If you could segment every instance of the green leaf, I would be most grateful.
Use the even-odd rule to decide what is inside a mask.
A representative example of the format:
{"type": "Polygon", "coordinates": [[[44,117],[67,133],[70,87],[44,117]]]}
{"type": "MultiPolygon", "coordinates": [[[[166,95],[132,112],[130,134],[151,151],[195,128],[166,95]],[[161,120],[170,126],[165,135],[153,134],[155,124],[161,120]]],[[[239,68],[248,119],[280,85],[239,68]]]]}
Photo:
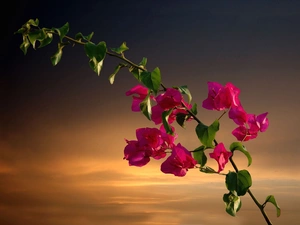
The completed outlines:
{"type": "Polygon", "coordinates": [[[197,148],[193,151],[193,157],[197,162],[197,163],[201,165],[201,167],[204,167],[207,161],[207,158],[204,152],[205,148],[205,146],[201,145],[203,146],[201,146],[197,148]]]}
{"type": "Polygon", "coordinates": [[[20,44],[20,48],[23,52],[25,56],[27,54],[27,50],[30,46],[30,42],[27,37],[28,36],[23,36],[23,41],[21,45],[20,44]]]}
{"type": "Polygon", "coordinates": [[[225,204],[225,208],[227,213],[232,216],[236,216],[236,214],[240,209],[242,204],[239,196],[238,195],[237,197],[235,192],[229,192],[228,194],[224,194],[223,196],[223,200],[225,204]]]}
{"type": "Polygon", "coordinates": [[[69,31],[69,24],[67,21],[67,23],[62,26],[63,27],[57,28],[52,28],[52,30],[57,32],[60,38],[60,42],[62,42],[62,40],[66,35],[69,31]]]}
{"type": "Polygon", "coordinates": [[[145,116],[151,121],[151,112],[152,114],[151,108],[152,110],[151,105],[150,96],[151,92],[149,91],[147,96],[146,97],[140,104],[140,109],[145,116]]]}
{"type": "Polygon", "coordinates": [[[26,24],[28,24],[34,26],[38,26],[39,24],[39,20],[37,19],[35,20],[32,19],[28,20],[26,24]]]}
{"type": "Polygon", "coordinates": [[[250,173],[246,170],[240,170],[238,173],[238,187],[237,192],[238,196],[242,196],[246,194],[248,190],[252,185],[252,181],[250,173]]]}
{"type": "Polygon", "coordinates": [[[129,72],[131,72],[135,78],[139,81],[141,81],[141,74],[143,71],[139,69],[138,69],[135,67],[129,67],[129,72]]]}
{"type": "Polygon", "coordinates": [[[243,146],[241,142],[233,142],[230,146],[230,151],[233,152],[236,150],[240,151],[241,152],[247,157],[248,161],[248,165],[249,167],[252,163],[252,158],[250,154],[246,149],[244,145],[243,146]]]}
{"type": "Polygon", "coordinates": [[[41,41],[45,39],[47,37],[45,32],[42,30],[33,30],[35,31],[30,31],[32,32],[28,33],[28,38],[34,49],[35,49],[35,44],[37,40],[41,41]]]}
{"type": "Polygon", "coordinates": [[[56,53],[52,56],[51,57],[51,61],[53,66],[55,66],[60,62],[62,55],[63,51],[61,50],[68,44],[70,43],[58,43],[58,49],[56,53]]]}
{"type": "Polygon", "coordinates": [[[281,214],[281,210],[276,201],[274,196],[273,195],[269,195],[269,197],[268,195],[265,201],[264,205],[268,202],[272,203],[276,208],[277,213],[277,217],[279,217],[281,214]]]}
{"type": "Polygon", "coordinates": [[[96,46],[94,43],[90,42],[85,43],[84,47],[85,49],[85,51],[88,57],[91,59],[95,58],[98,62],[102,61],[105,58],[107,49],[106,47],[106,43],[102,41],[103,42],[99,42],[96,46]]]}
{"type": "Polygon", "coordinates": [[[240,170],[238,173],[234,172],[229,172],[226,176],[225,182],[226,184],[227,189],[231,191],[236,191],[238,196],[242,196],[246,194],[248,190],[251,186],[252,184],[252,180],[250,174],[247,170],[240,170]]]}
{"type": "Polygon", "coordinates": [[[53,39],[53,34],[51,33],[46,33],[46,37],[42,40],[40,42],[40,46],[39,44],[38,48],[41,48],[51,43],[53,39]]]}
{"type": "Polygon", "coordinates": [[[186,121],[189,117],[189,115],[182,113],[177,113],[176,116],[176,120],[179,125],[184,128],[185,128],[185,123],[186,121]]]}
{"type": "Polygon", "coordinates": [[[85,51],[87,55],[90,59],[89,64],[92,69],[99,75],[103,65],[103,61],[106,55],[107,48],[106,47],[106,43],[102,41],[103,42],[99,42],[96,46],[94,43],[88,42],[84,44],[85,51]]]}
{"type": "Polygon", "coordinates": [[[155,94],[157,94],[159,88],[161,83],[161,77],[159,68],[157,66],[152,72],[144,71],[141,74],[141,81],[145,86],[154,91],[155,94]]]}
{"type": "Polygon", "coordinates": [[[91,69],[95,72],[96,72],[98,76],[99,76],[103,66],[103,61],[105,60],[98,61],[94,58],[93,58],[89,60],[89,64],[91,69]]]}
{"type": "MultiPolygon", "coordinates": [[[[136,79],[140,82],[141,82],[141,75],[143,71],[142,69],[138,69],[137,67],[130,66],[129,68],[129,72],[131,72],[136,79]]],[[[145,68],[145,67],[147,63],[147,58],[144,57],[140,63],[139,64],[140,67],[145,68]]]]}
{"type": "Polygon", "coordinates": [[[114,82],[115,77],[117,73],[118,73],[121,68],[125,66],[124,64],[120,64],[116,66],[114,72],[109,76],[109,80],[112,85],[114,82]]]}
{"type": "Polygon", "coordinates": [[[238,180],[237,173],[233,172],[229,172],[226,176],[225,181],[226,186],[229,191],[235,191],[237,190],[238,180]]]}
{"type": "Polygon", "coordinates": [[[191,109],[191,112],[195,115],[197,115],[197,105],[198,104],[194,103],[191,109]]]}
{"type": "Polygon", "coordinates": [[[126,46],[126,42],[123,42],[120,47],[116,48],[111,48],[112,51],[118,54],[121,54],[125,51],[130,49],[126,46]]]}
{"type": "Polygon", "coordinates": [[[192,97],[192,96],[187,86],[185,85],[178,87],[179,90],[182,94],[186,94],[188,97],[188,103],[191,103],[192,97]]]}
{"type": "Polygon", "coordinates": [[[219,173],[212,168],[208,166],[205,166],[200,168],[200,172],[209,173],[219,173]]]}
{"type": "Polygon", "coordinates": [[[153,86],[153,90],[156,95],[161,84],[161,75],[160,70],[157,66],[151,73],[151,78],[153,86]]]}
{"type": "Polygon", "coordinates": [[[212,147],[211,144],[207,144],[206,142],[208,141],[206,141],[208,138],[208,126],[207,126],[202,123],[198,123],[198,125],[196,127],[196,133],[200,142],[206,146],[212,147]]]}
{"type": "Polygon", "coordinates": [[[171,110],[164,111],[162,114],[162,120],[164,127],[166,131],[166,133],[171,134],[173,134],[173,131],[169,123],[168,122],[169,115],[172,113],[173,109],[169,109],[171,110]]]}
{"type": "Polygon", "coordinates": [[[213,147],[213,142],[215,138],[216,134],[216,133],[219,129],[219,122],[220,121],[216,120],[209,126],[207,126],[202,123],[199,123],[196,127],[196,133],[198,137],[202,144],[208,147],[213,147]]]}
{"type": "Polygon", "coordinates": [[[76,34],[75,37],[76,40],[81,41],[81,39],[83,39],[87,41],[90,41],[92,38],[94,34],[94,32],[91,32],[89,35],[85,36],[80,32],[76,34]]]}
{"type": "Polygon", "coordinates": [[[143,57],[142,61],[139,63],[139,66],[143,66],[141,67],[145,68],[147,63],[147,58],[143,57]]]}
{"type": "Polygon", "coordinates": [[[240,170],[238,173],[238,187],[237,194],[240,196],[242,196],[246,194],[248,190],[252,185],[252,179],[250,173],[246,170],[240,170]]]}
{"type": "Polygon", "coordinates": [[[39,20],[37,19],[35,20],[32,19],[28,20],[24,25],[23,23],[22,27],[15,32],[13,33],[15,34],[20,33],[24,35],[28,35],[27,34],[29,30],[30,32],[31,26],[33,26],[37,27],[39,23],[39,20]]]}
{"type": "Polygon", "coordinates": [[[15,32],[13,33],[16,34],[23,34],[28,30],[24,27],[22,27],[15,32]]]}

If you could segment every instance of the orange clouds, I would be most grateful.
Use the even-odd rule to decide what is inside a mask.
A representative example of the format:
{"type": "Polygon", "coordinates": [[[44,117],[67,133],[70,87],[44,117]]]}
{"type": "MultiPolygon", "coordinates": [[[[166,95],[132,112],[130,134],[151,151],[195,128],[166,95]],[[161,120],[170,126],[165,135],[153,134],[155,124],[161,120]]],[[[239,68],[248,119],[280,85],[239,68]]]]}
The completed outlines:
{"type": "MultiPolygon", "coordinates": [[[[3,212],[0,216],[1,221],[16,224],[41,224],[50,225],[54,224],[63,225],[72,223],[76,225],[102,223],[116,225],[127,223],[139,225],[151,225],[216,224],[222,217],[223,225],[242,224],[247,224],[248,218],[254,216],[257,223],[262,221],[258,211],[250,200],[248,195],[242,198],[243,207],[237,218],[233,218],[225,214],[222,197],[226,190],[223,176],[204,174],[194,169],[190,170],[185,177],[181,178],[161,173],[160,168],[161,161],[153,160],[143,168],[129,167],[127,161],[122,160],[125,143],[122,136],[135,138],[135,126],[140,126],[140,121],[123,122],[123,126],[118,129],[114,129],[114,120],[102,130],[101,126],[90,124],[76,124],[64,127],[55,123],[49,123],[45,125],[31,124],[31,129],[12,134],[8,134],[6,139],[1,142],[1,164],[0,206],[3,212]],[[42,131],[46,126],[47,132],[42,131]]],[[[253,167],[248,168],[253,176],[253,191],[261,200],[270,192],[276,196],[280,205],[286,210],[296,210],[288,204],[299,188],[299,181],[294,174],[289,174],[280,169],[277,173],[269,173],[271,167],[253,150],[253,167]]],[[[180,141],[188,144],[190,148],[198,144],[191,128],[187,128],[186,136],[182,130],[180,141]]],[[[272,221],[289,221],[297,215],[283,214],[283,219],[278,220],[274,217],[275,213],[273,207],[269,206],[272,221]]],[[[243,155],[237,153],[236,158],[239,166],[246,168],[247,161],[243,155]]],[[[249,144],[249,152],[264,141],[249,144]]],[[[208,164],[216,169],[216,163],[209,159],[208,164]]],[[[268,145],[264,145],[265,151],[270,152],[268,145]]],[[[224,170],[233,170],[229,165],[224,170]]],[[[221,132],[220,136],[225,138],[226,134],[221,132]]],[[[298,205],[298,200],[294,199],[294,205],[298,205]]]]}

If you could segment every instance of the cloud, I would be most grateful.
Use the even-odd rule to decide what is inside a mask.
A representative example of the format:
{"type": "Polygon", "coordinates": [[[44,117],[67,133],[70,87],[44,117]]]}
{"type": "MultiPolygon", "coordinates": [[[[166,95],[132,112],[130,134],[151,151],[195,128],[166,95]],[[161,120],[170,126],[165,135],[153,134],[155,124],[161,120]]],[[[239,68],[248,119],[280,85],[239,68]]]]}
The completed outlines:
{"type": "MultiPolygon", "coordinates": [[[[149,164],[144,167],[130,167],[126,161],[116,155],[122,156],[121,143],[115,142],[117,147],[113,146],[111,152],[98,148],[98,153],[94,155],[97,147],[93,146],[100,140],[89,133],[97,133],[97,128],[90,126],[88,130],[82,129],[57,128],[53,127],[47,136],[39,135],[38,129],[32,131],[36,139],[27,140],[26,137],[33,134],[25,134],[25,137],[11,134],[6,141],[1,141],[0,205],[1,211],[0,220],[10,224],[28,224],[63,225],[68,224],[83,225],[106,224],[117,225],[127,223],[139,225],[189,225],[198,224],[213,225],[222,219],[224,225],[231,225],[248,224],[249,214],[258,224],[261,220],[258,210],[248,196],[243,197],[243,207],[237,218],[232,218],[225,213],[222,197],[226,190],[223,176],[203,174],[196,170],[190,170],[185,177],[179,178],[169,174],[162,174],[159,167],[162,160],[151,160],[149,164]],[[83,144],[88,142],[86,151],[82,151],[83,144]]],[[[289,203],[294,201],[293,205],[300,205],[295,195],[299,187],[299,181],[294,175],[283,176],[283,173],[273,174],[253,169],[253,190],[259,199],[263,199],[272,192],[285,210],[292,211],[298,210],[297,207],[292,207],[289,203]]],[[[100,141],[102,145],[112,146],[110,141],[105,134],[100,141]]],[[[288,222],[296,218],[297,214],[288,213],[283,216],[288,222]]],[[[246,165],[246,160],[243,155],[239,156],[241,165],[246,165]]],[[[274,208],[269,207],[271,212],[274,216],[274,208]]],[[[261,164],[261,168],[266,168],[267,164],[261,164]]],[[[214,161],[209,161],[210,165],[214,166],[214,161]]],[[[182,140],[189,140],[187,135],[182,140]]]]}

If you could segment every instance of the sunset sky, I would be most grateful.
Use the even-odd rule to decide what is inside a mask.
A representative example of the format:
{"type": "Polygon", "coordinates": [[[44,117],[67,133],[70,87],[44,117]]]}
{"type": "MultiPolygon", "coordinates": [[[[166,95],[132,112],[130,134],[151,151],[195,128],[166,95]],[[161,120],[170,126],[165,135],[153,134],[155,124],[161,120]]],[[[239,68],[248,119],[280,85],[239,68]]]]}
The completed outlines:
{"type": "MultiPolygon", "coordinates": [[[[139,113],[130,111],[132,98],[124,93],[138,83],[126,69],[118,74],[112,86],[107,79],[120,60],[107,56],[100,77],[89,68],[88,61],[82,46],[66,46],[60,63],[53,68],[50,58],[56,51],[57,36],[50,46],[35,50],[30,47],[25,57],[19,47],[22,41],[21,35],[13,35],[27,20],[39,18],[41,27],[60,27],[68,21],[70,25],[70,37],[81,31],[85,35],[94,32],[93,42],[105,41],[108,47],[118,47],[124,40],[130,49],[124,55],[137,64],[144,57],[148,58],[147,70],[151,71],[156,67],[160,68],[164,85],[169,87],[187,85],[193,95],[193,103],[198,103],[198,117],[206,124],[212,123],[222,113],[201,108],[202,101],[207,97],[207,81],[213,81],[225,84],[230,81],[241,90],[240,99],[247,112],[257,114],[269,112],[270,125],[267,131],[259,134],[258,138],[244,143],[253,158],[253,164],[247,169],[247,158],[238,152],[234,157],[239,168],[250,170],[253,182],[251,190],[261,203],[267,195],[274,194],[283,214],[277,219],[275,207],[267,204],[266,211],[274,225],[298,225],[300,220],[299,110],[300,70],[300,1],[273,1],[269,0],[253,1],[194,1],[190,0],[156,1],[146,0],[134,1],[102,0],[78,1],[9,1],[10,7],[6,9],[10,15],[4,26],[7,35],[2,36],[1,72],[0,145],[0,225],[7,225],[235,225],[265,225],[265,221],[249,195],[242,196],[242,207],[235,218],[226,213],[222,197],[227,191],[224,181],[224,176],[200,173],[197,169],[190,169],[184,178],[160,172],[160,165],[164,160],[152,160],[144,167],[129,166],[122,153],[126,144],[125,139],[134,140],[136,127],[159,127],[139,113]]],[[[191,151],[201,145],[194,131],[197,122],[191,120],[185,129],[175,126],[178,137],[177,141],[191,151]]],[[[236,127],[226,114],[221,120],[216,139],[228,149],[230,144],[236,140],[230,132],[236,127]]],[[[209,158],[207,165],[217,170],[217,163],[209,158]]],[[[234,171],[229,163],[223,172],[234,171]]]]}

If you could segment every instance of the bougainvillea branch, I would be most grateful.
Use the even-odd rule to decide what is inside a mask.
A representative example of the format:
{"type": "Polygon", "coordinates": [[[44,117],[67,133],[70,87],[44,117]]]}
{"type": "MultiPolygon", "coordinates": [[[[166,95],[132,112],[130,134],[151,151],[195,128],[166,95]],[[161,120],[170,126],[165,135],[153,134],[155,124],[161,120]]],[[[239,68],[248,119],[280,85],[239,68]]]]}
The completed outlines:
{"type": "Polygon", "coordinates": [[[92,70],[99,75],[106,55],[122,60],[115,68],[113,73],[109,77],[109,82],[113,84],[117,73],[123,68],[127,68],[139,83],[124,94],[133,98],[131,108],[133,112],[141,112],[149,120],[160,126],[159,128],[136,128],[136,140],[125,140],[127,144],[124,149],[124,160],[127,160],[130,166],[144,167],[151,159],[157,160],[168,157],[161,165],[161,172],[181,177],[186,175],[189,169],[199,168],[200,172],[217,174],[225,176],[225,184],[228,192],[223,195],[226,212],[234,217],[241,207],[241,197],[248,193],[260,211],[268,225],[272,224],[264,210],[268,201],[276,207],[278,218],[282,212],[273,195],[267,196],[264,203],[260,204],[251,191],[252,181],[250,173],[246,169],[239,170],[233,159],[234,151],[241,151],[247,158],[249,167],[253,159],[242,143],[258,137],[259,133],[267,130],[269,123],[266,112],[258,115],[246,113],[239,99],[240,90],[229,82],[225,85],[215,82],[208,82],[208,96],[202,103],[203,109],[222,111],[218,119],[208,126],[202,123],[197,116],[197,103],[192,104],[192,95],[186,85],[169,88],[162,83],[160,71],[157,66],[152,72],[146,70],[147,58],[143,58],[138,65],[126,58],[124,52],[129,49],[124,41],[119,47],[107,49],[106,42],[100,41],[97,45],[91,41],[94,33],[85,36],[81,33],[77,33],[74,38],[67,36],[69,29],[68,23],[59,28],[40,28],[38,19],[29,19],[16,33],[22,35],[23,39],[20,49],[26,54],[30,45],[36,50],[36,43],[39,43],[38,48],[48,45],[53,41],[53,36],[57,35],[59,39],[56,52],[50,58],[54,67],[61,61],[64,47],[70,44],[75,45],[83,45],[86,54],[89,59],[89,64],[92,70]],[[177,136],[175,127],[171,125],[175,122],[182,127],[191,120],[195,120],[197,124],[195,131],[201,145],[193,150],[189,150],[180,143],[175,143],[177,136]],[[220,120],[228,111],[228,117],[238,126],[231,133],[238,140],[230,145],[228,150],[223,142],[217,143],[216,136],[220,126],[220,120]],[[206,149],[212,149],[208,156],[218,162],[218,171],[206,165],[207,157],[205,153],[206,149]],[[235,170],[227,173],[221,173],[225,168],[229,161],[235,170]],[[184,95],[188,98],[186,102],[184,95]]]}

